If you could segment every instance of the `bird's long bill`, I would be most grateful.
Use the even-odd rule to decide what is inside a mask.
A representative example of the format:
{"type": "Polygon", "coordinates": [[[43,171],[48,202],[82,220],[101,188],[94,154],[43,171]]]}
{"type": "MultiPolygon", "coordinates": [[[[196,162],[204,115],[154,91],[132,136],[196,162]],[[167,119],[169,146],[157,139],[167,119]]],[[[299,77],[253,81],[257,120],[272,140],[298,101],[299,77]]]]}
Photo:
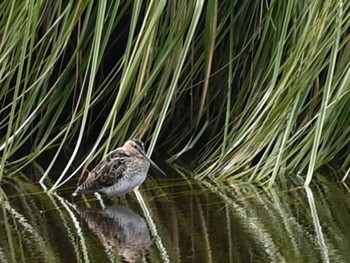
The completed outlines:
{"type": "Polygon", "coordinates": [[[157,169],[162,175],[166,176],[165,172],[160,169],[144,152],[141,151],[141,154],[149,161],[151,165],[157,169]]]}

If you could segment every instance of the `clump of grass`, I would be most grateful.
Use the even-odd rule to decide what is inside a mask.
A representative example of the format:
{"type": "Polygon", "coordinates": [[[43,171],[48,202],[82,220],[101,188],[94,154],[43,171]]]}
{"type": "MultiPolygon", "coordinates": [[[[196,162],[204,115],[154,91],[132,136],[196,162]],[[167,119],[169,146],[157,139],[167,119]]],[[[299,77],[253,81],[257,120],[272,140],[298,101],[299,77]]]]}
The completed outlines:
{"type": "Polygon", "coordinates": [[[14,1],[0,3],[3,14],[0,27],[3,37],[0,42],[1,120],[0,150],[1,154],[0,180],[5,171],[19,170],[54,147],[55,151],[40,179],[43,183],[68,145],[72,149],[69,159],[52,189],[57,188],[69,180],[89,162],[100,157],[130,137],[148,138],[150,155],[159,141],[165,145],[173,161],[189,150],[195,153],[191,162],[200,178],[213,177],[219,180],[240,180],[273,186],[277,179],[283,180],[286,173],[305,173],[305,185],[310,183],[315,170],[336,160],[344,170],[349,167],[350,120],[349,115],[349,11],[350,3],[339,1],[335,3],[289,1],[285,2],[270,2],[194,1],[184,2],[148,1],[82,1],[75,5],[59,1],[37,3],[14,1]],[[74,163],[74,173],[68,172],[74,163]]]}

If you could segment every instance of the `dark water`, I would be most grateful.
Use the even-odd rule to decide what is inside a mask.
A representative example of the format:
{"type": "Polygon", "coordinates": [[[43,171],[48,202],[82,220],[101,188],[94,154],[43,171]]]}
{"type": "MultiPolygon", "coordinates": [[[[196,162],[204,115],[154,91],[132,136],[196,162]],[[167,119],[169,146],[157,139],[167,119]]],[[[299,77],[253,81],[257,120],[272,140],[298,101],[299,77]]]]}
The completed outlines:
{"type": "Polygon", "coordinates": [[[350,201],[348,188],[342,184],[322,184],[307,188],[292,189],[287,191],[267,191],[260,188],[232,185],[223,188],[193,181],[164,179],[161,181],[149,180],[140,189],[139,195],[129,194],[117,204],[112,200],[103,198],[103,204],[93,196],[88,196],[86,200],[79,198],[73,201],[70,196],[73,189],[66,189],[54,195],[44,194],[39,186],[19,177],[5,180],[0,191],[1,205],[0,228],[0,262],[350,262],[350,201]]]}

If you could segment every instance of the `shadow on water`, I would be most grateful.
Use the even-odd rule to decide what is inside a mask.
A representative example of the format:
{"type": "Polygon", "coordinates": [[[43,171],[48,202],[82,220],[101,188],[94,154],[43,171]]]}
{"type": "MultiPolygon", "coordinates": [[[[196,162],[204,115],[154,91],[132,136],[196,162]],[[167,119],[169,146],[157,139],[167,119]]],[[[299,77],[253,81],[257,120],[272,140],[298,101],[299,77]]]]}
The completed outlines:
{"type": "Polygon", "coordinates": [[[151,178],[141,187],[139,192],[129,194],[117,204],[108,198],[100,199],[90,196],[73,200],[70,196],[72,189],[67,189],[57,194],[50,195],[42,192],[41,188],[18,176],[4,181],[0,195],[1,205],[0,228],[0,262],[168,262],[347,262],[350,255],[350,231],[348,225],[350,221],[350,205],[349,190],[343,184],[315,185],[311,188],[303,188],[286,191],[267,191],[249,186],[231,185],[223,187],[193,181],[165,179],[157,182],[151,178]]]}

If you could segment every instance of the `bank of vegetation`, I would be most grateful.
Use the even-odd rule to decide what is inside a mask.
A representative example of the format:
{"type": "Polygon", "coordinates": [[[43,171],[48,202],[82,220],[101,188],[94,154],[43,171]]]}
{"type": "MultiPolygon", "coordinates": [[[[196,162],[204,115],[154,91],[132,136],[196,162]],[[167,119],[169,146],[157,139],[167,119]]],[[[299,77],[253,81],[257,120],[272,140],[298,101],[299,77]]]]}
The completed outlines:
{"type": "Polygon", "coordinates": [[[192,156],[190,166],[200,178],[214,177],[218,180],[239,180],[272,186],[277,180],[286,180],[286,176],[300,174],[306,185],[310,183],[316,171],[328,165],[347,170],[350,162],[349,148],[350,132],[350,30],[350,2],[346,1],[154,1],[17,1],[1,1],[0,38],[0,100],[1,104],[0,123],[1,176],[8,176],[41,158],[48,160],[42,172],[41,181],[45,182],[58,160],[70,149],[69,157],[53,187],[57,188],[78,174],[86,164],[93,162],[130,137],[139,137],[147,142],[149,155],[156,149],[167,153],[171,162],[175,162],[184,155],[192,156]]]}

